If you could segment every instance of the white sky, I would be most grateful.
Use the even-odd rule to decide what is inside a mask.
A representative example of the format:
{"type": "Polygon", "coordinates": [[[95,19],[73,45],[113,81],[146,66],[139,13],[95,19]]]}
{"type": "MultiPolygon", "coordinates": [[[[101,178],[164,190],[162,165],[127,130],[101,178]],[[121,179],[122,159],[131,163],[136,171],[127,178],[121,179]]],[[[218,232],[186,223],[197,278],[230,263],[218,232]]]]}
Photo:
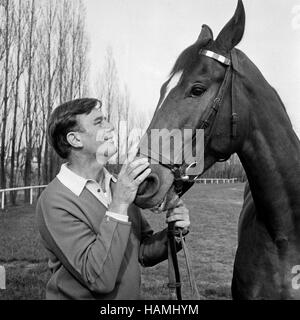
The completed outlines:
{"type": "MultiPolygon", "coordinates": [[[[207,24],[213,29],[215,39],[221,29],[232,16],[238,0],[89,0],[84,0],[87,10],[87,25],[91,43],[90,44],[91,82],[95,81],[96,75],[103,65],[107,46],[112,46],[120,80],[128,85],[133,103],[140,112],[150,112],[154,110],[158,101],[160,87],[166,79],[178,55],[188,46],[195,42],[201,30],[202,24],[207,24]]],[[[300,0],[243,0],[246,12],[246,29],[244,37],[239,46],[259,68],[271,85],[276,88],[285,104],[295,129],[300,137],[300,0]]]]}

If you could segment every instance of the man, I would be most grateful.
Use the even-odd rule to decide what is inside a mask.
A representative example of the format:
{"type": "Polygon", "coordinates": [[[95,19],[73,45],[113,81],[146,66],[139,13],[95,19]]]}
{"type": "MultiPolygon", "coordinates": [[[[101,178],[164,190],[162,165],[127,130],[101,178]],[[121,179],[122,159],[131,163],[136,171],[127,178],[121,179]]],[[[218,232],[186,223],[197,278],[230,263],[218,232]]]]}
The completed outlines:
{"type": "MultiPolygon", "coordinates": [[[[128,159],[122,167],[117,180],[104,167],[108,160],[117,151],[113,142],[113,126],[107,122],[101,110],[101,102],[95,99],[77,99],[59,106],[53,111],[48,126],[49,141],[60,157],[67,160],[56,177],[47,187],[40,197],[36,207],[38,225],[43,243],[49,255],[49,264],[52,274],[46,289],[46,299],[139,299],[140,283],[140,270],[138,262],[144,266],[152,266],[167,258],[167,236],[166,229],[154,234],[140,210],[133,203],[138,187],[151,172],[147,159],[128,159]]],[[[181,202],[170,214],[168,221],[176,221],[177,226],[186,229],[189,225],[189,213],[181,202]]]]}

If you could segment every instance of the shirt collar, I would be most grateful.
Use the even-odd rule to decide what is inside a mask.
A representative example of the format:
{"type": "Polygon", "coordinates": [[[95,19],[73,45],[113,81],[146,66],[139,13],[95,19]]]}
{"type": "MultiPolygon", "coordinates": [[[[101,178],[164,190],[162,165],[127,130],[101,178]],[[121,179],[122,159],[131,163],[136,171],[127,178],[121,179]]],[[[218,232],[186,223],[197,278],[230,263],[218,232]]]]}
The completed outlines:
{"type": "MultiPolygon", "coordinates": [[[[67,163],[63,163],[61,167],[60,171],[57,175],[57,177],[60,181],[63,184],[70,190],[79,197],[88,181],[95,181],[93,180],[84,178],[75,173],[71,170],[68,168],[67,163]]],[[[105,183],[106,190],[110,189],[110,180],[111,180],[116,183],[117,179],[105,168],[103,168],[105,183]]]]}

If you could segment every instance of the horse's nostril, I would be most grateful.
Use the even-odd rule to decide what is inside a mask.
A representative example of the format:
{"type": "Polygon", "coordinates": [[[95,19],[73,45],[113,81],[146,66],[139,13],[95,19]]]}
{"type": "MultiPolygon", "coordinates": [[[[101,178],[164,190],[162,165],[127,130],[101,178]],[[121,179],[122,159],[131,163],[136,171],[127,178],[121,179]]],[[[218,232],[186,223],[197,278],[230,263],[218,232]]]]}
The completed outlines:
{"type": "Polygon", "coordinates": [[[155,173],[151,173],[141,184],[138,189],[137,194],[138,196],[147,197],[151,197],[157,193],[160,187],[160,184],[158,175],[155,173]]]}
{"type": "Polygon", "coordinates": [[[147,189],[147,183],[148,185],[147,179],[143,181],[140,185],[137,192],[137,195],[141,195],[144,194],[147,189]]]}

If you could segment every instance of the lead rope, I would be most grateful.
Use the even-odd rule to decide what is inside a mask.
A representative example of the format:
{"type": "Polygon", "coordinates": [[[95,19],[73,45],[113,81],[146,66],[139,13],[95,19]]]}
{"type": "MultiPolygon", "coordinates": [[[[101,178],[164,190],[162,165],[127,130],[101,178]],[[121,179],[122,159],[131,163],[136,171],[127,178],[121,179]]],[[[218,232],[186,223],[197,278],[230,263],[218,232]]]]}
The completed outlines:
{"type": "Polygon", "coordinates": [[[180,230],[180,238],[182,246],[184,252],[185,258],[188,274],[190,285],[192,291],[192,295],[194,300],[200,300],[200,296],[195,278],[193,271],[193,270],[190,257],[187,246],[184,239],[182,234],[182,230],[180,230]]]}
{"type": "MultiPolygon", "coordinates": [[[[168,223],[168,266],[169,284],[168,282],[169,294],[170,300],[182,300],[181,289],[181,284],[179,268],[178,264],[177,255],[175,235],[175,222],[168,223]]],[[[190,257],[187,246],[183,237],[182,230],[179,230],[180,239],[184,254],[187,268],[189,281],[192,293],[193,300],[200,300],[200,295],[198,289],[193,271],[190,257]]]]}
{"type": "Polygon", "coordinates": [[[170,300],[182,300],[181,291],[181,284],[179,268],[178,264],[177,253],[175,235],[175,222],[172,222],[168,223],[168,270],[169,282],[168,284],[170,300]]]}

